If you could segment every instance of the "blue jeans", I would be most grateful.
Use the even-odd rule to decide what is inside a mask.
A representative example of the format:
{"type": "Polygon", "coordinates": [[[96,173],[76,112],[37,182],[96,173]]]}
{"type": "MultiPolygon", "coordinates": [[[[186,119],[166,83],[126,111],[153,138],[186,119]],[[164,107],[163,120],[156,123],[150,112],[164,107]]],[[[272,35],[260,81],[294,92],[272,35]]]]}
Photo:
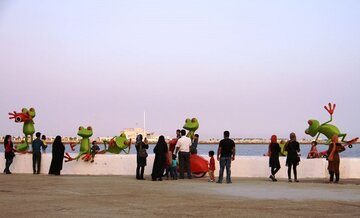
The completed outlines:
{"type": "Polygon", "coordinates": [[[220,166],[218,182],[220,182],[221,183],[223,179],[223,174],[225,166],[226,168],[226,181],[227,183],[231,182],[231,157],[221,157],[220,160],[220,166]]]}
{"type": "Polygon", "coordinates": [[[6,166],[4,170],[4,173],[9,173],[10,172],[9,168],[13,161],[12,157],[11,159],[9,158],[10,159],[6,159],[6,161],[5,166],[6,166]]]}
{"type": "Polygon", "coordinates": [[[176,179],[177,179],[177,171],[176,166],[172,166],[171,168],[170,166],[170,172],[171,178],[176,179]]]}

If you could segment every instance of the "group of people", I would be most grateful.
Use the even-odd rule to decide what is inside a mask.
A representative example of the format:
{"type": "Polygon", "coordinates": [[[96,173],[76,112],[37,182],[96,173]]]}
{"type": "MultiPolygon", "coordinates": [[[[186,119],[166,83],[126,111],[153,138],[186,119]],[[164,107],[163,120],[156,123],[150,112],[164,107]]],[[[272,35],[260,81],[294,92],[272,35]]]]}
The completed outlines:
{"type": "MultiPolygon", "coordinates": [[[[333,135],[331,139],[331,143],[327,151],[328,169],[330,176],[329,182],[333,182],[338,183],[340,179],[340,174],[339,170],[340,162],[340,158],[339,153],[345,150],[344,146],[340,143],[337,135],[333,135]],[[335,180],[333,179],[335,175],[335,180]]],[[[297,142],[295,133],[290,133],[290,139],[285,145],[284,151],[287,151],[286,165],[288,168],[287,175],[288,173],[288,182],[292,182],[291,175],[291,169],[293,169],[294,179],[295,182],[300,182],[297,178],[297,165],[299,165],[300,159],[299,153],[300,151],[300,144],[297,142]]],[[[280,146],[277,142],[277,136],[273,135],[271,138],[271,142],[268,149],[269,162],[269,166],[271,169],[271,174],[269,177],[272,181],[276,182],[278,180],[274,177],[279,170],[281,168],[279,158],[279,154],[281,150],[280,146]]],[[[316,158],[320,157],[318,152],[316,148],[317,142],[313,140],[312,147],[308,155],[308,158],[316,158]]]]}
{"type": "MultiPolygon", "coordinates": [[[[61,136],[57,136],[54,141],[52,145],[52,159],[51,164],[49,170],[49,174],[60,175],[60,171],[62,170],[63,160],[65,148],[61,140],[61,136]]],[[[42,133],[38,132],[35,134],[36,138],[32,143],[32,160],[33,174],[40,174],[41,166],[41,153],[46,151],[46,137],[42,137],[40,140],[41,134],[42,133]]],[[[13,144],[11,135],[6,135],[4,140],[5,154],[5,158],[6,160],[4,172],[6,174],[11,174],[10,167],[12,163],[15,156],[16,149],[15,149],[13,144]]]]}
{"type": "MultiPolygon", "coordinates": [[[[48,174],[53,175],[60,175],[63,166],[63,162],[65,149],[61,136],[56,136],[53,142],[52,147],[52,158],[48,174]]],[[[41,166],[41,154],[46,152],[47,145],[46,140],[46,135],[41,135],[40,131],[35,134],[36,138],[32,141],[32,160],[33,174],[40,174],[41,166]]],[[[14,148],[11,135],[6,135],[4,139],[5,155],[6,162],[5,163],[5,168],[3,172],[6,174],[11,174],[10,167],[12,163],[15,156],[15,152],[19,152],[14,148]]],[[[96,141],[93,140],[91,150],[91,163],[93,163],[95,155],[100,151],[100,149],[96,141]]]]}
{"type": "MultiPolygon", "coordinates": [[[[177,160],[178,158],[179,172],[179,179],[185,179],[185,172],[188,179],[192,179],[190,160],[191,153],[195,154],[199,135],[195,134],[193,140],[187,137],[186,136],[186,130],[176,130],[177,135],[175,147],[167,145],[164,136],[160,136],[156,145],[153,150],[155,157],[152,170],[151,177],[153,181],[161,181],[164,175],[169,179],[169,173],[171,178],[176,180],[178,178],[177,173],[177,160]]],[[[222,183],[224,170],[226,169],[226,183],[232,183],[231,178],[231,161],[235,160],[235,144],[233,140],[229,138],[231,133],[228,131],[224,131],[224,139],[220,141],[217,153],[217,160],[220,161],[220,169],[217,183],[222,183]]],[[[146,151],[149,147],[146,137],[143,141],[143,137],[140,133],[136,139],[135,147],[137,152],[137,158],[136,179],[140,180],[144,180],[144,171],[147,164],[147,153],[146,151]]],[[[214,182],[215,178],[214,174],[215,168],[214,151],[209,151],[209,155],[210,159],[209,164],[209,174],[210,178],[209,182],[214,182]]]]}
{"type": "MultiPolygon", "coordinates": [[[[188,179],[192,178],[190,159],[190,153],[196,153],[199,135],[195,134],[193,139],[187,138],[185,130],[176,130],[177,135],[175,147],[168,146],[165,140],[164,136],[160,136],[156,145],[153,150],[155,157],[152,170],[151,177],[153,181],[161,181],[165,173],[166,178],[178,179],[177,170],[177,165],[179,165],[179,178],[184,179],[186,174],[188,179]]],[[[217,183],[222,183],[224,170],[226,169],[226,182],[231,184],[231,162],[235,160],[235,143],[230,137],[230,131],[224,131],[224,139],[221,140],[217,151],[217,159],[220,164],[220,168],[217,183]]],[[[340,178],[339,166],[340,164],[340,158],[339,153],[345,150],[344,146],[340,143],[337,134],[331,138],[331,143],[327,151],[328,161],[328,169],[330,176],[329,182],[339,182],[340,178]]],[[[293,169],[294,181],[299,182],[297,175],[297,167],[300,161],[299,153],[301,145],[297,142],[295,133],[290,133],[290,139],[285,145],[284,151],[287,151],[286,165],[287,167],[288,181],[292,182],[291,172],[293,169]]],[[[136,179],[140,180],[144,180],[144,171],[147,164],[147,150],[149,147],[147,139],[140,134],[137,136],[135,146],[137,153],[137,158],[136,179]]],[[[59,175],[62,169],[65,147],[61,140],[61,136],[56,136],[52,146],[52,159],[48,174],[59,175]]],[[[269,164],[271,170],[270,179],[275,182],[277,181],[275,175],[281,169],[279,158],[279,154],[281,150],[280,146],[277,142],[277,136],[273,134],[268,148],[269,164]]],[[[41,133],[37,131],[36,138],[32,143],[33,174],[40,174],[41,158],[41,149],[44,153],[46,149],[46,137],[41,138],[41,133]]],[[[10,169],[16,150],[13,145],[10,135],[6,135],[4,140],[5,154],[6,159],[4,173],[11,174],[10,169]]],[[[215,182],[215,175],[214,177],[215,166],[214,151],[209,151],[209,172],[210,182],[215,182]]],[[[93,140],[91,150],[92,162],[94,162],[95,155],[100,149],[96,142],[93,140]]],[[[315,140],[309,153],[310,157],[318,157],[316,146],[315,140]]]]}

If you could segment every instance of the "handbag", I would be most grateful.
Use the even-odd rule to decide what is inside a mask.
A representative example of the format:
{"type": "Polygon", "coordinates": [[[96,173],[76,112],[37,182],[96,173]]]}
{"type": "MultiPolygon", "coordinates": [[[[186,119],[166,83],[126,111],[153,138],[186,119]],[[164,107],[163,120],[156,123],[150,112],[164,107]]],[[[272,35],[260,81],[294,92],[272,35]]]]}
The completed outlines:
{"type": "Polygon", "coordinates": [[[139,158],[140,157],[144,157],[145,159],[148,155],[146,149],[142,147],[142,143],[140,143],[139,153],[138,151],[139,158]]]}

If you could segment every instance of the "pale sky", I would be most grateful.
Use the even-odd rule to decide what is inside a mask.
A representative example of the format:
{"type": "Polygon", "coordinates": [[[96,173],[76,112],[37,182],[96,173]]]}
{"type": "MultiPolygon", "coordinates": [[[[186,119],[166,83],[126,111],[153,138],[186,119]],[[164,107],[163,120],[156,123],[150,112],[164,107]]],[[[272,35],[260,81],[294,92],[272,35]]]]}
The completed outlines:
{"type": "Polygon", "coordinates": [[[187,118],[197,117],[200,123],[199,133],[201,139],[221,138],[224,130],[229,130],[232,137],[269,137],[273,134],[287,138],[290,132],[295,132],[299,137],[304,137],[308,118],[317,119],[322,123],[330,118],[323,106],[330,102],[337,104],[333,122],[343,132],[348,133],[348,138],[360,136],[360,39],[360,0],[282,0],[229,1],[189,0],[177,1],[65,0],[38,1],[34,0],[0,0],[0,80],[1,84],[0,101],[0,134],[22,135],[22,125],[8,119],[8,112],[19,111],[24,107],[35,107],[37,115],[34,119],[36,130],[50,136],[75,136],[80,125],[94,127],[94,137],[118,135],[125,127],[143,127],[143,112],[146,111],[146,129],[160,134],[174,136],[176,128],[181,128],[187,118]]]}

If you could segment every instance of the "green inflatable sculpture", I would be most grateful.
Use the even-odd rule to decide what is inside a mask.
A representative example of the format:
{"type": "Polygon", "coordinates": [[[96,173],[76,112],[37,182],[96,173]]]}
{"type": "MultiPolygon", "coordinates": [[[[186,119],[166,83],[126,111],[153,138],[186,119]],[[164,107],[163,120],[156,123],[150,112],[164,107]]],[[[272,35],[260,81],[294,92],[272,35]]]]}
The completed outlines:
{"type": "Polygon", "coordinates": [[[341,136],[341,142],[343,142],[351,148],[352,146],[351,144],[355,143],[358,139],[359,138],[355,138],[349,141],[345,141],[346,133],[341,133],[339,129],[335,126],[331,124],[329,124],[332,120],[332,116],[335,110],[337,104],[333,104],[329,103],[328,106],[329,107],[325,106],[324,107],[328,112],[330,115],[330,120],[322,124],[317,120],[309,120],[308,122],[309,126],[305,131],[305,133],[313,137],[315,137],[316,135],[315,141],[317,141],[321,133],[327,137],[326,145],[331,143],[331,138],[335,135],[336,135],[340,138],[341,136]]]}
{"type": "Polygon", "coordinates": [[[197,119],[196,118],[192,118],[192,119],[187,118],[185,121],[185,123],[183,127],[184,129],[188,130],[187,138],[188,136],[191,139],[193,139],[195,132],[199,127],[199,123],[197,119]]]}
{"type": "Polygon", "coordinates": [[[118,154],[122,152],[120,151],[125,151],[123,152],[127,154],[130,152],[131,142],[131,138],[129,141],[127,138],[125,134],[121,132],[120,136],[116,136],[109,140],[103,140],[104,145],[105,147],[105,151],[104,149],[103,153],[108,152],[115,154],[118,154]],[[108,149],[107,147],[108,144],[108,149]],[[127,152],[126,150],[127,148],[127,152]]]}
{"type": "MultiPolygon", "coordinates": [[[[91,147],[90,138],[93,134],[92,126],[91,128],[90,126],[86,128],[80,126],[77,134],[79,136],[83,138],[81,139],[80,140],[80,151],[78,155],[74,158],[72,158],[67,152],[65,155],[65,162],[74,161],[72,160],[77,160],[82,156],[84,157],[80,158],[85,161],[87,161],[91,160],[91,147]]],[[[72,149],[72,151],[77,144],[78,143],[74,143],[70,145],[72,149]]]]}
{"type": "Polygon", "coordinates": [[[30,143],[32,143],[33,139],[33,135],[35,132],[35,130],[33,118],[35,117],[36,113],[34,108],[30,108],[29,110],[25,108],[23,108],[21,113],[18,113],[14,111],[13,113],[7,113],[10,115],[9,119],[14,119],[16,123],[21,122],[23,122],[23,132],[25,136],[25,140],[24,143],[18,144],[14,147],[18,152],[22,152],[26,153],[29,149],[28,136],[30,136],[30,143]]]}

